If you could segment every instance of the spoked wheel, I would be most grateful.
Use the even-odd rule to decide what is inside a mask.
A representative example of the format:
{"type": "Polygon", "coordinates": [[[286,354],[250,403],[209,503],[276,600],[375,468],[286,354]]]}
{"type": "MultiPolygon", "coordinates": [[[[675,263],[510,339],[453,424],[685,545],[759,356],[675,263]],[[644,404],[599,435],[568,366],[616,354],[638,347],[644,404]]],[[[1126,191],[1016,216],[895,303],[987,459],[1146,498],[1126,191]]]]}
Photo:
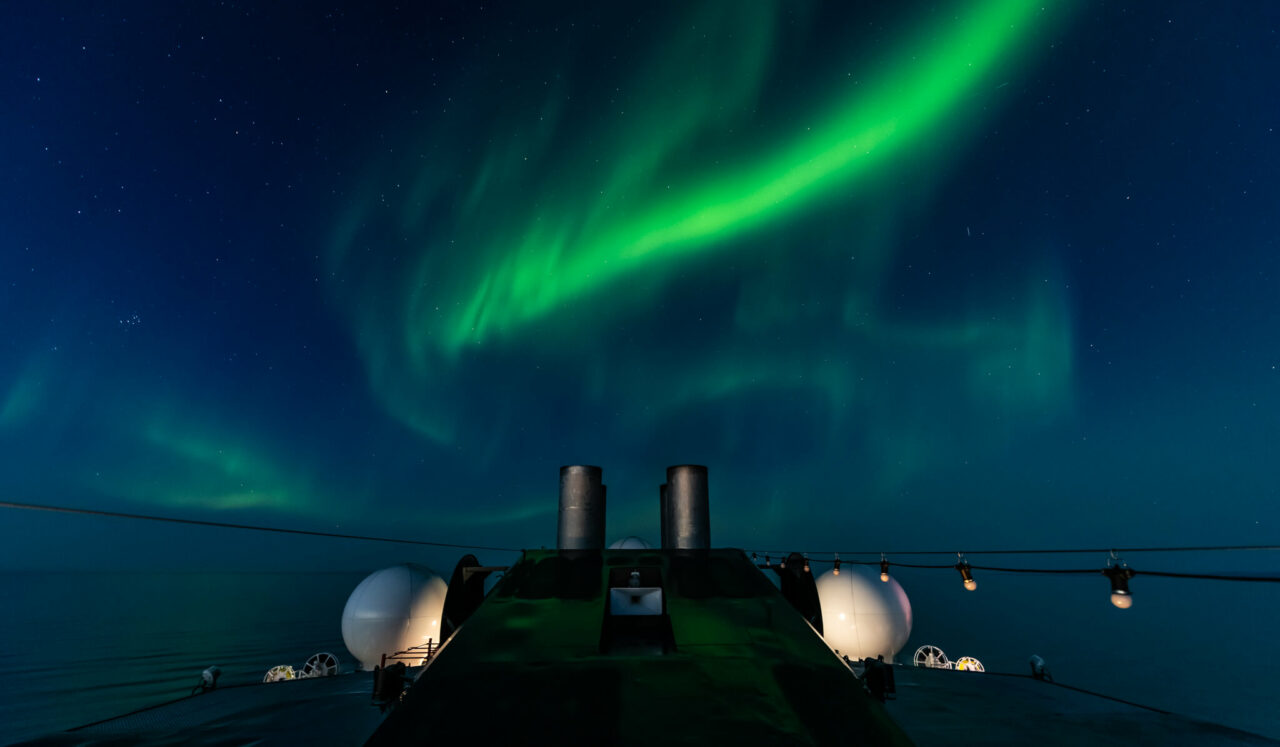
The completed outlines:
{"type": "Polygon", "coordinates": [[[920,646],[915,653],[913,658],[915,667],[950,669],[951,665],[945,654],[939,647],[931,645],[920,646]]]}
{"type": "Polygon", "coordinates": [[[958,659],[955,663],[954,668],[958,670],[968,671],[985,672],[984,667],[980,661],[973,657],[965,656],[958,659]]]}
{"type": "Polygon", "coordinates": [[[312,655],[305,663],[301,676],[305,678],[334,676],[340,673],[340,664],[336,656],[330,653],[323,652],[312,655]]]}
{"type": "Polygon", "coordinates": [[[277,682],[296,679],[297,675],[292,666],[288,665],[278,665],[270,669],[266,674],[263,681],[265,683],[277,682]]]}

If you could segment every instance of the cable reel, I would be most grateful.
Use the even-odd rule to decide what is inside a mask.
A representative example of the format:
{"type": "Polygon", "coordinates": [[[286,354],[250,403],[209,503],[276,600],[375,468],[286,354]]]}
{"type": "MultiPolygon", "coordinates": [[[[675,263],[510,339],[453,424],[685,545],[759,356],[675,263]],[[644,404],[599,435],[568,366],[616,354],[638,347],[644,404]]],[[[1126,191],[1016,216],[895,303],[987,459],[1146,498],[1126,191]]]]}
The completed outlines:
{"type": "Polygon", "coordinates": [[[305,678],[325,677],[337,675],[341,670],[339,660],[332,653],[322,652],[310,656],[303,667],[300,677],[305,678]]]}

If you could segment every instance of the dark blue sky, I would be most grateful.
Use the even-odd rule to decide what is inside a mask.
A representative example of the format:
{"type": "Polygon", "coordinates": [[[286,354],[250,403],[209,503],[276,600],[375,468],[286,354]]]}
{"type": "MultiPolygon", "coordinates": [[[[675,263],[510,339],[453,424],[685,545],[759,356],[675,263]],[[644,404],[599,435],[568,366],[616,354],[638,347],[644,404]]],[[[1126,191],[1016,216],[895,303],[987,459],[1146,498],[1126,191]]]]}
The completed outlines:
{"type": "MultiPolygon", "coordinates": [[[[1272,3],[1078,3],[1051,11],[1021,0],[958,0],[930,5],[867,3],[432,3],[399,9],[385,4],[47,3],[7,6],[0,24],[0,488],[2,500],[486,545],[533,547],[554,543],[557,467],[570,463],[602,464],[609,489],[609,534],[656,537],[656,489],[669,463],[708,464],[716,545],[864,550],[1276,543],[1280,511],[1280,250],[1278,234],[1280,7],[1272,3]]],[[[1268,645],[1279,601],[1272,590],[1138,577],[1132,611],[1110,609],[1103,580],[984,575],[971,595],[948,573],[902,571],[917,614],[911,646],[929,642],[1013,671],[1038,651],[1068,680],[1255,728],[1276,728],[1243,692],[1270,698],[1273,677],[1231,655],[1268,645]],[[1226,654],[1228,696],[1151,650],[1226,654]]],[[[362,570],[410,559],[448,571],[459,553],[5,510],[0,521],[0,569],[362,570]]],[[[1138,568],[1275,571],[1273,554],[1129,557],[1138,568]]]]}
{"type": "MultiPolygon", "coordinates": [[[[714,5],[520,7],[449,2],[425,8],[61,3],[10,9],[0,34],[1,227],[0,472],[11,500],[519,546],[553,541],[556,467],[567,462],[601,463],[611,487],[611,533],[654,534],[654,492],[667,463],[700,462],[711,466],[716,536],[724,544],[823,547],[1063,545],[1262,543],[1276,538],[1278,400],[1276,182],[1280,161],[1272,72],[1280,67],[1276,11],[1266,4],[1089,4],[1050,14],[1017,3],[977,2],[891,12],[836,4],[736,9],[714,5]],[[861,138],[865,152],[833,156],[842,138],[861,138]]],[[[139,544],[177,541],[162,530],[5,515],[4,566],[79,565],[104,554],[137,564],[139,544]],[[80,529],[85,555],[41,549],[80,529]]],[[[356,550],[327,558],[339,568],[362,563],[356,550]]]]}

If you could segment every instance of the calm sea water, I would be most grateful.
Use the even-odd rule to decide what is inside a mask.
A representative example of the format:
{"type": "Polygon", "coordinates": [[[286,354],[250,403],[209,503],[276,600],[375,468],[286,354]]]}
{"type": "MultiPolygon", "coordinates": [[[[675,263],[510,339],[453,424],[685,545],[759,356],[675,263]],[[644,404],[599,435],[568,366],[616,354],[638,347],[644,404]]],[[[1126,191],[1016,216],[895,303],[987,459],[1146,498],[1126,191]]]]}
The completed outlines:
{"type": "MultiPolygon", "coordinates": [[[[0,744],[91,722],[186,695],[209,664],[222,666],[224,684],[260,681],[267,669],[278,664],[301,665],[312,653],[331,651],[348,669],[356,665],[341,641],[340,618],[347,597],[364,573],[0,573],[0,744]]],[[[905,571],[899,578],[911,598],[915,616],[914,632],[899,659],[908,661],[917,645],[938,644],[953,658],[968,654],[982,659],[989,671],[1024,672],[1029,654],[1045,656],[1059,681],[1280,739],[1280,679],[1269,664],[1276,625],[1280,620],[1280,590],[1273,584],[1178,583],[1144,578],[1133,609],[1121,612],[1107,604],[1106,584],[1094,578],[1045,580],[1018,574],[982,576],[979,592],[966,593],[950,575],[905,571]]],[[[1153,568],[1173,559],[1152,559],[1153,568]]]]}
{"type": "Polygon", "coordinates": [[[327,650],[338,657],[346,670],[356,665],[341,640],[340,621],[345,600],[364,575],[360,574],[55,573],[0,573],[0,745],[94,721],[187,695],[205,667],[215,664],[222,668],[221,684],[260,681],[269,667],[282,663],[300,667],[311,654],[327,650]]]}

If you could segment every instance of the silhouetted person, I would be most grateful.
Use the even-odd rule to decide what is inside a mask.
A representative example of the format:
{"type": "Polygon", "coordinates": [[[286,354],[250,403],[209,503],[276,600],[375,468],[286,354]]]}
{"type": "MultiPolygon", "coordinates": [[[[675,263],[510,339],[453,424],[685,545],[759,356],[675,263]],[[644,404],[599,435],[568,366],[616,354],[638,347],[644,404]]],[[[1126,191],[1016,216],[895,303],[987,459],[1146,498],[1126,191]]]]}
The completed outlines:
{"type": "Polygon", "coordinates": [[[397,662],[384,667],[375,666],[374,671],[373,703],[378,705],[383,712],[392,704],[400,700],[405,685],[410,679],[406,676],[407,666],[402,662],[397,662]]]}
{"type": "Polygon", "coordinates": [[[872,696],[881,702],[885,702],[885,688],[884,665],[882,661],[868,657],[863,660],[864,670],[863,680],[868,690],[872,696]]]}
{"type": "Polygon", "coordinates": [[[896,686],[893,668],[892,664],[885,664],[883,654],[877,657],[882,674],[885,697],[896,695],[896,686]]]}

